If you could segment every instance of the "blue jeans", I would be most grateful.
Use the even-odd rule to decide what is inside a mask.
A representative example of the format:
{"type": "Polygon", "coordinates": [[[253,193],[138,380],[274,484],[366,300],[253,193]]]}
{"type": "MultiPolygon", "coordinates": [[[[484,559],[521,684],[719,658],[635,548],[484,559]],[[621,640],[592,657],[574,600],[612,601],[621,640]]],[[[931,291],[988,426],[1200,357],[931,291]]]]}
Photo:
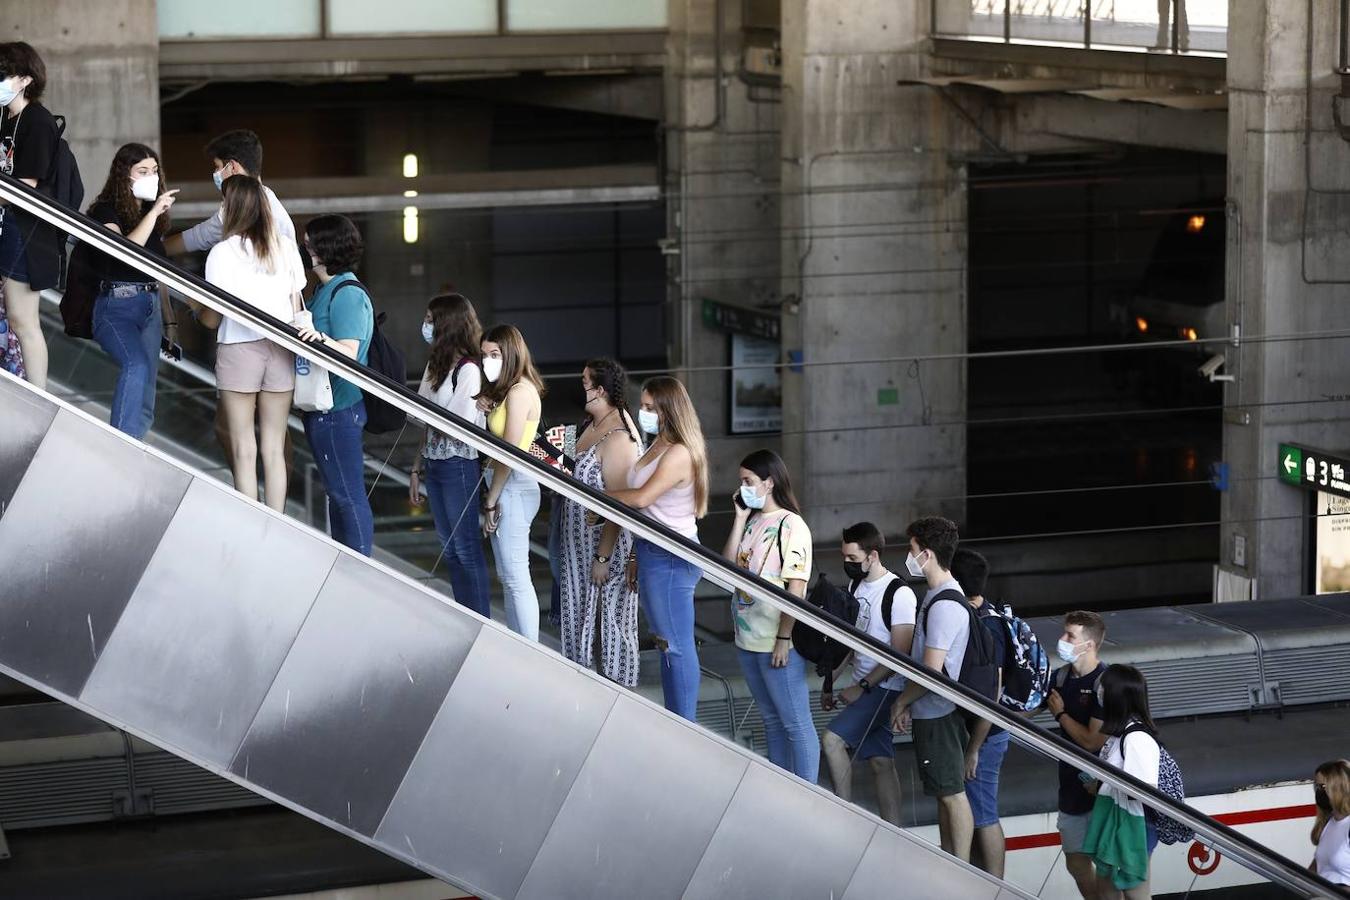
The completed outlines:
{"type": "MultiPolygon", "coordinates": [[[[498,578],[502,586],[508,628],[531,640],[537,640],[539,627],[539,605],[529,566],[529,541],[531,524],[540,507],[541,495],[538,483],[527,475],[509,472],[509,478],[498,498],[499,524],[491,539],[498,578]]],[[[504,473],[493,472],[500,478],[504,473]]]]}
{"type": "Polygon", "coordinates": [[[638,585],[640,602],[652,632],[667,643],[662,655],[661,671],[664,701],[667,709],[691,721],[696,721],[700,674],[700,666],[694,638],[694,590],[702,574],[698,567],[645,540],[639,539],[635,541],[638,570],[638,585]]]}
{"type": "Polygon", "coordinates": [[[303,414],[303,423],[326,494],[330,534],[334,540],[366,556],[371,556],[373,541],[373,516],[364,481],[363,428],[367,420],[364,400],[353,406],[324,413],[312,412],[303,414]]]}
{"type": "Polygon", "coordinates": [[[812,718],[805,662],[795,649],[789,649],[787,666],[780,668],[771,667],[772,652],[753,652],[738,648],[738,653],[747,684],[763,718],[769,759],[775,764],[790,771],[812,784],[817,782],[819,771],[820,743],[812,718]]]}
{"type": "Polygon", "coordinates": [[[92,328],[95,341],[120,365],[111,407],[110,425],[139,440],[149,431],[153,422],[156,393],[156,375],[163,329],[158,292],[133,288],[129,285],[111,285],[97,297],[93,314],[92,328]]]}
{"type": "Polygon", "coordinates": [[[998,734],[987,737],[978,751],[976,777],[965,781],[965,790],[973,815],[975,828],[991,827],[999,823],[998,796],[1000,772],[1009,745],[1010,734],[1002,730],[998,734]]]}
{"type": "Polygon", "coordinates": [[[485,617],[490,618],[489,583],[486,558],[481,538],[479,515],[479,484],[481,469],[478,459],[452,457],[447,459],[425,459],[426,490],[436,529],[442,545],[455,601],[485,617]]]}

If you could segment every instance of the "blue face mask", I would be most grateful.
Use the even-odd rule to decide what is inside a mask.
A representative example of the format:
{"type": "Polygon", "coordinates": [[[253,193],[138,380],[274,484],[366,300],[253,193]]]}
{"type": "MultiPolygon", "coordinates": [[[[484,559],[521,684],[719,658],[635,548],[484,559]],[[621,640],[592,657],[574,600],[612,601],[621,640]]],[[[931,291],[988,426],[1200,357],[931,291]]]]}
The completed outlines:
{"type": "Polygon", "coordinates": [[[432,323],[428,322],[424,322],[421,327],[421,333],[426,343],[431,344],[434,336],[434,327],[432,323]]]}
{"type": "Polygon", "coordinates": [[[0,83],[0,106],[6,106],[19,96],[19,91],[15,90],[10,84],[8,80],[0,83]]]}
{"type": "Polygon", "coordinates": [[[740,490],[740,494],[742,502],[748,509],[755,510],[763,509],[766,503],[767,495],[760,495],[754,487],[747,485],[741,485],[740,490]]]}
{"type": "Polygon", "coordinates": [[[222,174],[223,170],[215,170],[212,176],[215,187],[219,192],[223,192],[223,182],[224,178],[222,174]]]}

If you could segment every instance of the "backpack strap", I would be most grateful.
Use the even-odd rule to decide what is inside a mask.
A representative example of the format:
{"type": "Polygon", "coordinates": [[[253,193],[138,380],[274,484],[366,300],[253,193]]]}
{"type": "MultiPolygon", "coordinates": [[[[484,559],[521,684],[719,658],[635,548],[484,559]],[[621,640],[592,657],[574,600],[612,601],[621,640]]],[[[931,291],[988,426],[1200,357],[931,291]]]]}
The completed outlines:
{"type": "Polygon", "coordinates": [[[898,576],[894,576],[891,581],[886,587],[882,603],[882,615],[888,631],[893,628],[892,615],[894,597],[903,585],[903,581],[898,576]]]}
{"type": "Polygon", "coordinates": [[[923,621],[925,633],[927,632],[927,623],[933,607],[940,601],[946,601],[957,602],[969,612],[974,612],[962,594],[949,588],[938,593],[927,605],[923,613],[923,621]]]}

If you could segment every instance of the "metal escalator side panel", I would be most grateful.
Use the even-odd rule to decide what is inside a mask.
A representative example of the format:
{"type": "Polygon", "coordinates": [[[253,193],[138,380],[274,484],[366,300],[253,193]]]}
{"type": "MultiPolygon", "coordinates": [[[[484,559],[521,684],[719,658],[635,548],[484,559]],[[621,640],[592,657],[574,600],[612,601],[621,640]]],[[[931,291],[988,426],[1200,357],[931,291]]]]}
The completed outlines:
{"type": "MultiPolygon", "coordinates": [[[[915,839],[878,827],[840,900],[873,900],[880,897],[902,897],[906,900],[994,900],[1000,896],[1001,886],[970,869],[956,866],[931,866],[928,856],[932,849],[915,839]]],[[[1008,892],[1002,895],[1010,900],[1019,895],[1008,892]]]]}
{"type": "MultiPolygon", "coordinates": [[[[78,697],[190,483],[191,476],[130,441],[109,440],[98,424],[64,408],[56,414],[0,521],[0,570],[6,573],[5,599],[0,605],[0,658],[9,669],[69,698],[78,697]],[[89,452],[96,441],[100,452],[89,452]]],[[[16,385],[5,383],[3,390],[14,390],[16,385]]]]}
{"type": "Polygon", "coordinates": [[[516,896],[518,900],[551,900],[558,896],[558,884],[587,884],[597,897],[681,898],[752,760],[729,746],[711,742],[672,715],[620,695],[576,778],[516,896]]]}
{"type": "Polygon", "coordinates": [[[5,382],[12,377],[0,370],[0,422],[4,423],[0,430],[0,518],[4,514],[27,470],[29,464],[56,414],[57,407],[48,400],[28,391],[16,390],[5,382]]]}
{"type": "MultiPolygon", "coordinates": [[[[718,898],[722,900],[759,900],[766,897],[842,897],[879,822],[857,814],[853,807],[813,787],[807,787],[786,773],[761,763],[749,767],[682,896],[689,898],[718,898]],[[765,829],[771,822],[772,836],[765,829]]],[[[928,864],[939,859],[929,853],[928,864]]]]}
{"type": "MultiPolygon", "coordinates": [[[[617,689],[504,630],[485,627],[479,634],[375,836],[376,840],[417,863],[483,896],[514,897],[616,701],[617,689]]],[[[615,784],[620,796],[628,791],[615,784]]]]}
{"type": "Polygon", "coordinates": [[[339,549],[296,523],[261,512],[225,486],[194,478],[79,698],[113,721],[134,722],[155,735],[158,743],[202,761],[219,773],[229,766],[337,558],[339,549]]]}
{"type": "Polygon", "coordinates": [[[481,628],[481,620],[410,583],[396,577],[345,551],[340,555],[284,661],[229,769],[234,776],[259,786],[322,819],[368,838],[374,835],[481,628]]]}

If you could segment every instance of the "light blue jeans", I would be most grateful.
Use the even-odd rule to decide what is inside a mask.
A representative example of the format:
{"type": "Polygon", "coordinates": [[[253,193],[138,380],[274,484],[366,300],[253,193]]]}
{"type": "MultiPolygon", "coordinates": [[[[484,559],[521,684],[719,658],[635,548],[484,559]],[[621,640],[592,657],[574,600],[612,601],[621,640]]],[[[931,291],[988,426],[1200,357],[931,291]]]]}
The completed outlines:
{"type": "MultiPolygon", "coordinates": [[[[498,499],[499,524],[491,539],[497,574],[503,590],[507,624],[514,631],[532,640],[538,639],[540,613],[537,595],[530,572],[529,561],[529,541],[531,524],[540,507],[541,497],[539,485],[535,480],[521,473],[511,473],[498,499]]],[[[489,487],[494,476],[501,475],[494,469],[488,477],[489,487]]]]}
{"type": "Polygon", "coordinates": [[[95,341],[118,363],[119,371],[111,405],[110,425],[139,440],[149,431],[153,422],[156,396],[156,377],[163,329],[158,292],[135,285],[117,283],[106,285],[95,301],[92,326],[95,341]]]}
{"type": "Polygon", "coordinates": [[[664,700],[667,709],[691,721],[697,721],[697,707],[701,672],[694,634],[694,592],[702,573],[697,566],[645,540],[639,539],[634,542],[638,566],[639,600],[652,633],[665,641],[661,671],[664,700]]]}
{"type": "Polygon", "coordinates": [[[820,743],[812,718],[805,662],[795,649],[789,649],[787,666],[780,668],[771,667],[772,652],[753,652],[738,648],[738,654],[747,684],[763,719],[769,760],[812,784],[817,782],[819,771],[820,743]]]}

